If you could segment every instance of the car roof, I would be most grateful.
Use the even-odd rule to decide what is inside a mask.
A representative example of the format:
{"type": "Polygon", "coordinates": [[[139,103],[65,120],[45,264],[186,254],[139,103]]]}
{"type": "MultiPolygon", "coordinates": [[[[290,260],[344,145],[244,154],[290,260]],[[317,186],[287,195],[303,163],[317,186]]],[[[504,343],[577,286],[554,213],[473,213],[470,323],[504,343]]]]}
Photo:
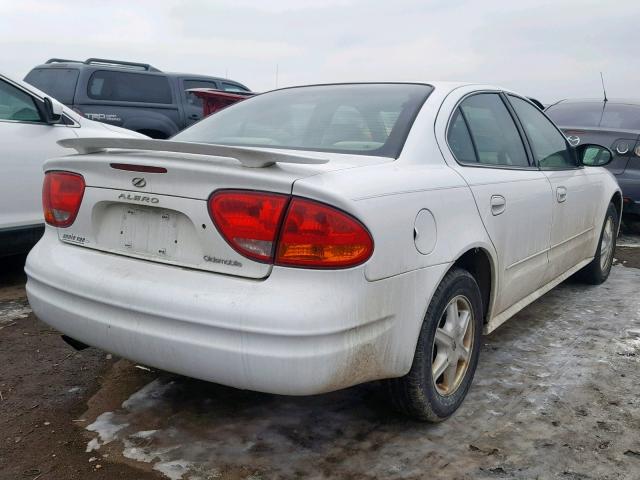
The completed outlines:
{"type": "Polygon", "coordinates": [[[318,87],[340,85],[364,85],[387,84],[427,85],[439,90],[452,91],[459,88],[473,86],[480,90],[495,90],[511,92],[509,89],[505,89],[501,87],[479,83],[452,81],[437,81],[415,80],[405,80],[401,81],[395,80],[373,80],[371,81],[351,81],[294,85],[288,86],[266,91],[264,93],[271,91],[283,90],[297,88],[318,87]]]}

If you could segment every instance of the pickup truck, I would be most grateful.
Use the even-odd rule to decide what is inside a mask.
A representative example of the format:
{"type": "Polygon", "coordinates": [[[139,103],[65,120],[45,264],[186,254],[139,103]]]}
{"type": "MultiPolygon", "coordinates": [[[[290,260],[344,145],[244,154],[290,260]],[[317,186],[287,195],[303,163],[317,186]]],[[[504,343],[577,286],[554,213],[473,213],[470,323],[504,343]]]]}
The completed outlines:
{"type": "Polygon", "coordinates": [[[203,117],[203,100],[187,90],[195,88],[213,89],[234,93],[250,93],[249,88],[239,82],[227,79],[200,75],[163,72],[149,64],[94,58],[81,61],[53,58],[31,70],[25,78],[26,82],[36,87],[87,118],[132,130],[157,139],[167,139],[203,117]]]}

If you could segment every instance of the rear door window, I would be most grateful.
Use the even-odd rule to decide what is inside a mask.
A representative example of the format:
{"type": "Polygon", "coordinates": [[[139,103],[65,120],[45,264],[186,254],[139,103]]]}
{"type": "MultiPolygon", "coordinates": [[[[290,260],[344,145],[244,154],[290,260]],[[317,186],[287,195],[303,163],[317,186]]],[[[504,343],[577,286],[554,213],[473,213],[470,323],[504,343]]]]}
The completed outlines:
{"type": "MultiPolygon", "coordinates": [[[[478,163],[493,166],[528,167],[529,163],[522,139],[511,115],[499,94],[495,93],[480,93],[466,98],[460,105],[460,110],[464,116],[476,151],[478,163]]],[[[460,162],[464,163],[460,158],[460,162]]]]}
{"type": "Polygon", "coordinates": [[[79,75],[79,69],[63,68],[40,68],[32,70],[25,78],[25,81],[30,84],[66,105],[72,105],[79,75]]]}
{"type": "Polygon", "coordinates": [[[542,169],[567,169],[576,167],[575,157],[569,150],[564,136],[540,110],[523,99],[509,95],[509,100],[513,107],[525,131],[532,149],[535,160],[542,169]]]}
{"type": "Polygon", "coordinates": [[[167,77],[160,75],[113,71],[96,71],[91,76],[88,85],[88,96],[93,99],[121,102],[132,102],[166,104],[173,104],[171,88],[167,77]]]}
{"type": "Polygon", "coordinates": [[[454,113],[447,135],[447,139],[450,149],[457,160],[461,163],[474,163],[478,161],[475,152],[469,131],[463,116],[458,108],[454,113]]]}

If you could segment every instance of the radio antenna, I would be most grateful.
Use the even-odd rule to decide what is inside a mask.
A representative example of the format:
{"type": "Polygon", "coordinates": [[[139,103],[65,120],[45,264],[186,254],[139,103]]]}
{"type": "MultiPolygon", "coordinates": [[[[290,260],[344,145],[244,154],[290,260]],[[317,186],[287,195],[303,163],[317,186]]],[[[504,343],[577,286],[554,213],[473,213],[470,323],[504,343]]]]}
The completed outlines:
{"type": "Polygon", "coordinates": [[[605,85],[604,81],[603,74],[604,73],[600,72],[602,86],[603,90],[604,98],[604,102],[607,102],[608,100],[606,92],[605,85]]]}

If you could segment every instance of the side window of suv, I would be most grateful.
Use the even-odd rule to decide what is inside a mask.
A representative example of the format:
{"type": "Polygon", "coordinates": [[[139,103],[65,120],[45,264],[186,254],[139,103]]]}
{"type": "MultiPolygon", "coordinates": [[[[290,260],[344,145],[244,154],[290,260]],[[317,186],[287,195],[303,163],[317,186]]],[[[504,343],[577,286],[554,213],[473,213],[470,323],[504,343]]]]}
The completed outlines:
{"type": "Polygon", "coordinates": [[[471,96],[462,101],[459,107],[460,114],[454,116],[450,125],[448,136],[457,135],[456,146],[458,153],[454,152],[458,161],[464,164],[478,164],[490,166],[521,167],[530,167],[523,141],[511,115],[499,94],[495,93],[480,93],[471,96]],[[465,133],[463,125],[467,128],[471,143],[475,150],[475,154],[472,158],[469,149],[469,141],[464,139],[465,133]]]}
{"type": "Polygon", "coordinates": [[[569,169],[576,168],[576,162],[575,157],[569,149],[565,138],[546,116],[536,107],[521,98],[509,95],[509,99],[516,113],[520,120],[531,145],[534,157],[541,169],[569,169]]]}
{"type": "Polygon", "coordinates": [[[172,94],[170,85],[166,76],[154,74],[135,73],[103,70],[93,72],[89,80],[87,93],[90,98],[97,100],[167,104],[172,104],[172,94]]]}
{"type": "Polygon", "coordinates": [[[41,122],[42,118],[33,98],[28,94],[16,87],[3,81],[0,81],[0,120],[5,120],[25,122],[41,122]]]}
{"type": "MultiPolygon", "coordinates": [[[[217,83],[212,81],[196,80],[183,80],[183,87],[185,91],[190,89],[197,88],[201,88],[220,89],[217,83]]],[[[189,105],[196,106],[202,108],[203,104],[203,100],[194,94],[190,92],[186,92],[186,100],[189,105]]]]}
{"type": "Polygon", "coordinates": [[[222,82],[222,88],[224,91],[231,92],[240,92],[238,93],[248,92],[248,90],[244,88],[239,85],[226,82],[222,82]]]}

